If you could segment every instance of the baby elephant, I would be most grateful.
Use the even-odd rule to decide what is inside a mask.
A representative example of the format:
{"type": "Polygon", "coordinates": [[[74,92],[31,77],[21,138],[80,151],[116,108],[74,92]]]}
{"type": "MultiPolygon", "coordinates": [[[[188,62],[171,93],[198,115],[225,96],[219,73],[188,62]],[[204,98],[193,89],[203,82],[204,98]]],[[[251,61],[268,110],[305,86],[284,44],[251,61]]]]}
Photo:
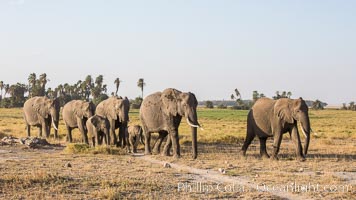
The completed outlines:
{"type": "Polygon", "coordinates": [[[86,125],[89,135],[93,136],[92,137],[93,146],[102,144],[103,138],[105,138],[105,143],[108,144],[108,137],[107,137],[109,133],[110,125],[109,121],[105,118],[98,115],[94,115],[87,120],[86,125]]]}
{"type": "Polygon", "coordinates": [[[137,153],[137,149],[138,143],[140,140],[142,144],[144,144],[143,139],[143,131],[141,127],[142,126],[136,125],[132,126],[129,126],[126,130],[125,137],[127,140],[127,142],[128,152],[131,153],[131,145],[133,148],[133,153],[137,153]]]}

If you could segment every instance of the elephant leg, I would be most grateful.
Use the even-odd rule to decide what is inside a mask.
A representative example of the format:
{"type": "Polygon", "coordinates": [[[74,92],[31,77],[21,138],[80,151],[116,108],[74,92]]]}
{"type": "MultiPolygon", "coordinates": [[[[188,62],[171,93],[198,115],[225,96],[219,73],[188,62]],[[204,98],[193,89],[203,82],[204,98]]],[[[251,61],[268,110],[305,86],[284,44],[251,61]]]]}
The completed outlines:
{"type": "Polygon", "coordinates": [[[295,144],[296,152],[297,159],[300,161],[305,161],[305,156],[304,158],[302,147],[300,138],[299,133],[297,127],[294,127],[291,132],[291,137],[294,144],[295,144]]]}
{"type": "Polygon", "coordinates": [[[42,132],[41,131],[40,133],[42,138],[42,133],[43,131],[45,133],[45,137],[46,139],[49,135],[49,128],[47,124],[48,123],[43,122],[45,123],[42,123],[42,132]]]}
{"type": "Polygon", "coordinates": [[[260,154],[262,158],[268,158],[270,157],[267,152],[266,146],[266,142],[267,138],[265,137],[261,137],[259,138],[260,142],[260,154]]]}
{"type": "Polygon", "coordinates": [[[39,133],[39,137],[42,137],[42,126],[40,126],[39,128],[38,126],[39,133]]]}
{"type": "Polygon", "coordinates": [[[249,128],[246,135],[246,138],[243,145],[242,150],[242,156],[246,156],[246,152],[249,146],[255,137],[255,132],[254,134],[253,130],[249,130],[249,128]]]}
{"type": "Polygon", "coordinates": [[[146,130],[144,130],[145,138],[145,155],[151,155],[151,149],[150,145],[151,137],[151,133],[146,130]]]}
{"type": "Polygon", "coordinates": [[[72,128],[68,126],[66,126],[67,130],[67,142],[68,140],[71,144],[72,142],[72,128]]]}
{"type": "Polygon", "coordinates": [[[271,158],[273,160],[278,160],[278,157],[277,157],[280,147],[282,139],[282,135],[283,135],[280,131],[276,134],[274,134],[273,152],[271,158]]]}
{"type": "Polygon", "coordinates": [[[160,131],[159,133],[159,137],[157,139],[154,144],[154,147],[152,151],[153,151],[153,154],[158,154],[160,153],[160,149],[163,141],[164,139],[168,134],[168,132],[166,131],[160,131]]]}
{"type": "MultiPolygon", "coordinates": [[[[134,140],[133,142],[134,138],[132,135],[129,135],[128,138],[127,146],[128,152],[129,153],[133,152],[131,150],[131,146],[133,146],[134,140]]],[[[136,153],[134,149],[133,153],[136,153]]]]}
{"type": "Polygon", "coordinates": [[[112,127],[111,125],[109,140],[110,138],[110,144],[114,145],[118,145],[117,139],[115,131],[115,122],[113,122],[112,127]]]}
{"type": "Polygon", "coordinates": [[[103,144],[103,136],[98,132],[94,135],[96,135],[96,142],[98,145],[98,146],[103,144]]]}
{"type": "Polygon", "coordinates": [[[172,140],[169,134],[166,140],[166,143],[163,150],[162,155],[164,156],[168,156],[170,155],[170,151],[172,146],[172,140]]]}
{"type": "Polygon", "coordinates": [[[118,139],[119,137],[118,145],[122,147],[123,149],[126,145],[125,136],[125,126],[123,125],[119,128],[118,139]]]}
{"type": "Polygon", "coordinates": [[[170,134],[171,138],[172,145],[173,149],[173,157],[175,158],[179,158],[180,156],[180,150],[179,139],[178,130],[171,130],[170,134]]]}
{"type": "Polygon", "coordinates": [[[98,143],[96,143],[96,139],[94,135],[91,139],[92,141],[92,147],[96,147],[94,146],[98,143]]]}
{"type": "Polygon", "coordinates": [[[27,124],[26,126],[27,132],[28,137],[30,137],[30,127],[31,129],[30,125],[27,124]]]}
{"type": "Polygon", "coordinates": [[[87,133],[87,131],[85,127],[84,129],[84,124],[83,120],[79,119],[81,120],[77,120],[78,126],[78,128],[81,133],[83,142],[86,144],[89,144],[87,133]]]}

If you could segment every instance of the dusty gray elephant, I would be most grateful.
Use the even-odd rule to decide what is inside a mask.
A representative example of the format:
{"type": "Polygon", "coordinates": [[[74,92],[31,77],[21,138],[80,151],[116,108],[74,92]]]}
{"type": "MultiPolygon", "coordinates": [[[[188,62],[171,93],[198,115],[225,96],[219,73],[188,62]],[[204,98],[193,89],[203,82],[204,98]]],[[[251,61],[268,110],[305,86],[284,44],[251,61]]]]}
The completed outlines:
{"type": "Polygon", "coordinates": [[[283,98],[278,100],[274,100],[267,98],[258,99],[248,114],[247,123],[247,134],[242,150],[242,154],[246,156],[246,150],[256,135],[258,136],[260,141],[260,153],[262,157],[269,157],[269,156],[266,150],[266,141],[268,137],[274,137],[273,151],[271,159],[277,159],[277,155],[279,150],[282,139],[282,135],[288,131],[295,145],[297,160],[304,161],[308,150],[310,139],[310,122],[308,114],[308,107],[302,98],[296,99],[291,99],[283,98]],[[301,129],[305,136],[305,140],[304,155],[298,130],[298,123],[300,123],[301,129]]]}
{"type": "Polygon", "coordinates": [[[143,101],[140,110],[140,118],[145,138],[145,154],[151,154],[151,149],[150,145],[151,133],[157,132],[160,134],[159,139],[162,141],[165,135],[169,135],[163,154],[168,156],[171,143],[173,147],[173,157],[180,157],[180,150],[178,130],[182,117],[186,118],[187,122],[191,127],[192,135],[192,155],[194,159],[197,158],[197,128],[200,127],[198,120],[196,109],[198,104],[197,100],[194,94],[189,92],[185,93],[172,88],[168,88],[161,92],[154,93],[146,97],[143,101]]]}
{"type": "Polygon", "coordinates": [[[83,141],[87,144],[89,144],[87,133],[86,124],[87,119],[94,115],[95,111],[95,106],[92,102],[88,102],[81,100],[72,100],[64,105],[62,112],[62,116],[66,126],[67,130],[67,138],[69,142],[72,142],[72,130],[77,127],[80,131],[82,135],[83,141]]]}
{"type": "Polygon", "coordinates": [[[127,142],[128,152],[131,153],[131,145],[133,150],[132,152],[134,153],[137,153],[137,147],[139,142],[142,142],[140,143],[144,144],[143,137],[143,131],[141,127],[142,126],[137,125],[133,125],[135,126],[129,126],[126,131],[125,138],[126,136],[127,142]]]}
{"type": "Polygon", "coordinates": [[[45,132],[47,139],[49,137],[51,124],[52,124],[55,130],[55,138],[59,137],[58,136],[58,130],[59,114],[60,108],[58,99],[50,99],[46,97],[33,97],[29,99],[24,103],[23,112],[27,130],[27,135],[30,136],[30,127],[35,126],[39,128],[39,136],[42,137],[42,132],[45,132]]]}
{"type": "Polygon", "coordinates": [[[129,114],[128,116],[130,105],[129,100],[125,97],[124,99],[120,97],[110,97],[97,105],[95,113],[100,116],[107,118],[109,121],[110,125],[109,144],[113,144],[118,146],[125,147],[126,145],[125,133],[129,119],[129,114]],[[115,131],[118,127],[119,129],[119,133],[118,135],[119,137],[118,142],[116,136],[115,131]]]}
{"type": "Polygon", "coordinates": [[[95,115],[91,117],[86,121],[86,127],[88,130],[89,135],[93,138],[92,139],[93,146],[100,145],[102,145],[103,138],[106,144],[109,144],[109,140],[108,142],[109,136],[110,124],[107,118],[102,117],[98,115],[95,115]]]}

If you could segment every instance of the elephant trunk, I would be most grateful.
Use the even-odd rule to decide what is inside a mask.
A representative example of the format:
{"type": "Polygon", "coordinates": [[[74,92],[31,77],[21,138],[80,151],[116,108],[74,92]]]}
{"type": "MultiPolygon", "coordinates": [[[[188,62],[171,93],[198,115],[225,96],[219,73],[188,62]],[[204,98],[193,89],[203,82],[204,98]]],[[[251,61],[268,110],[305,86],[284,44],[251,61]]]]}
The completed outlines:
{"type": "Polygon", "coordinates": [[[302,131],[305,137],[304,152],[303,151],[304,155],[305,156],[306,156],[308,151],[310,140],[310,133],[311,131],[309,119],[305,119],[307,120],[302,120],[300,124],[302,131]]]}
{"type": "Polygon", "coordinates": [[[188,125],[191,126],[192,138],[192,155],[193,159],[196,159],[197,157],[198,152],[197,147],[197,128],[201,128],[201,127],[198,122],[197,117],[197,115],[196,110],[192,109],[191,108],[190,112],[186,112],[186,117],[185,115],[188,125]]]}
{"type": "Polygon", "coordinates": [[[192,135],[192,158],[195,159],[196,159],[198,154],[197,143],[197,128],[195,127],[191,127],[192,135]]]}

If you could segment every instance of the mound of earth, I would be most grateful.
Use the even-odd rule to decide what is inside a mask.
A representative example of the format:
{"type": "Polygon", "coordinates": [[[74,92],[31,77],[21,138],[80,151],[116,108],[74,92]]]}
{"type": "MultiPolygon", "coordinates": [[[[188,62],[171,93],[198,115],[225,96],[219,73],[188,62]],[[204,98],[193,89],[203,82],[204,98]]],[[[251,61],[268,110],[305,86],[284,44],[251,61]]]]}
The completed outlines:
{"type": "Polygon", "coordinates": [[[31,148],[36,148],[46,146],[51,146],[51,144],[46,141],[48,140],[36,137],[30,137],[18,138],[11,136],[5,136],[1,141],[1,145],[7,145],[20,144],[25,145],[31,148]]]}

